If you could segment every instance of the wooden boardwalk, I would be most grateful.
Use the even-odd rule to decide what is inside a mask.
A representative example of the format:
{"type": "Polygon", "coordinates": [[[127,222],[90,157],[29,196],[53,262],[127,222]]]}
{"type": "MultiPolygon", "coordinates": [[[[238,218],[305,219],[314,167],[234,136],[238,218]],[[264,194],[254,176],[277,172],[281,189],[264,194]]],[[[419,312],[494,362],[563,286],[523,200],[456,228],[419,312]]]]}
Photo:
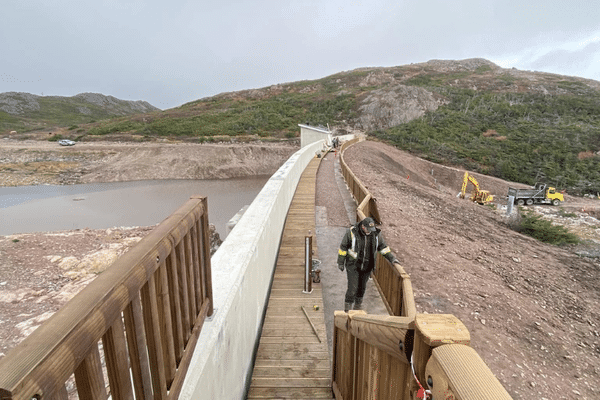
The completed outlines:
{"type": "Polygon", "coordinates": [[[320,283],[313,283],[311,294],[304,293],[305,237],[313,235],[313,258],[318,258],[315,228],[315,197],[316,175],[321,159],[315,157],[304,171],[291,204],[286,220],[265,319],[255,362],[251,385],[246,399],[332,399],[330,362],[323,309],[322,292],[320,283]]]}

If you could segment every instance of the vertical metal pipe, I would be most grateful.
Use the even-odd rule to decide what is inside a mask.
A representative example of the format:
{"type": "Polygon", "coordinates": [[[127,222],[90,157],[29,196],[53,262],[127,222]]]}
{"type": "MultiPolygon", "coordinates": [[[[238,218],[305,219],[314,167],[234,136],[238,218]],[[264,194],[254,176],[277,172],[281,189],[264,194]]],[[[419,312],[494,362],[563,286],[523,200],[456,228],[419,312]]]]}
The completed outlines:
{"type": "Polygon", "coordinates": [[[312,236],[305,236],[305,277],[304,288],[303,293],[312,293],[312,279],[311,275],[312,269],[312,236]]]}

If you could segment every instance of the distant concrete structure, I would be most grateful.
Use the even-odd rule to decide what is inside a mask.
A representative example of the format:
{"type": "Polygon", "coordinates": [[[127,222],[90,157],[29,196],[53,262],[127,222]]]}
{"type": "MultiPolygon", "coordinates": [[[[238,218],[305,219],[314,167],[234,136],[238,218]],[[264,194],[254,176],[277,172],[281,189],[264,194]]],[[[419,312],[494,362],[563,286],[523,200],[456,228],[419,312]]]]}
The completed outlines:
{"type": "Polygon", "coordinates": [[[320,126],[311,126],[307,124],[297,124],[301,129],[301,149],[308,145],[317,141],[324,140],[327,146],[331,146],[332,132],[328,128],[320,126]]]}

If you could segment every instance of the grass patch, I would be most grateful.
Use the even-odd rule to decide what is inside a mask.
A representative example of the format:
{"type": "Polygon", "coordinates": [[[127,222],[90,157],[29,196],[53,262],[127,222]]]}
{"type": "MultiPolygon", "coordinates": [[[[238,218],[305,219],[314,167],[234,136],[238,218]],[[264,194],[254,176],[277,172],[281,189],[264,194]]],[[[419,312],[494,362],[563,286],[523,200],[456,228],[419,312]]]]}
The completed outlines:
{"type": "Polygon", "coordinates": [[[562,208],[560,208],[558,212],[558,215],[565,218],[576,218],[578,217],[577,214],[576,214],[572,212],[567,212],[562,208]]]}
{"type": "Polygon", "coordinates": [[[551,221],[543,219],[540,215],[536,215],[530,211],[522,214],[522,216],[518,230],[522,233],[530,236],[540,241],[554,245],[573,244],[579,243],[579,238],[564,227],[559,225],[554,225],[551,221]]]}

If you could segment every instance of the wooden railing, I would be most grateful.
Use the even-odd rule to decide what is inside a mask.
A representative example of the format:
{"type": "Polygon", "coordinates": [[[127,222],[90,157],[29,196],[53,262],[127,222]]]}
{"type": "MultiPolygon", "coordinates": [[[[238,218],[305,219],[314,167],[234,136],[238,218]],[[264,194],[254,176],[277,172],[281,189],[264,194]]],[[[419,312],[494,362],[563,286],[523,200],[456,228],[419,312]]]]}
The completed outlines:
{"type": "Polygon", "coordinates": [[[340,151],[340,165],[342,173],[352,195],[358,205],[357,210],[357,220],[359,221],[368,216],[372,217],[376,222],[380,223],[381,221],[375,200],[371,194],[361,182],[348,167],[343,157],[344,151],[350,146],[360,141],[360,138],[355,138],[343,144],[340,151]]]}
{"type": "Polygon", "coordinates": [[[409,360],[410,354],[406,350],[412,350],[412,331],[414,324],[414,319],[403,317],[375,316],[368,315],[361,311],[352,311],[348,314],[342,311],[336,311],[334,319],[332,380],[334,393],[337,400],[367,399],[410,399],[411,371],[409,360]]]}
{"type": "Polygon", "coordinates": [[[28,400],[32,399],[63,400],[69,398],[66,382],[74,375],[76,391],[80,399],[134,399],[177,399],[201,328],[206,317],[213,314],[207,202],[206,198],[194,196],[152,231],[3,358],[0,362],[0,399],[28,400]]]}
{"type": "MultiPolygon", "coordinates": [[[[336,400],[365,399],[416,400],[418,391],[428,391],[429,399],[442,400],[505,400],[512,399],[477,353],[470,346],[470,334],[462,322],[452,315],[417,314],[410,277],[400,265],[394,265],[379,254],[376,263],[375,281],[390,316],[370,316],[361,311],[335,312],[334,323],[332,381],[336,400]]],[[[357,220],[370,217],[380,222],[375,199],[347,166],[343,158],[344,149],[359,141],[355,139],[344,144],[341,151],[340,164],[347,184],[357,203],[357,220]]]]}
{"type": "MultiPolygon", "coordinates": [[[[400,265],[394,265],[390,263],[382,256],[378,255],[376,263],[377,266],[373,277],[379,291],[386,307],[390,315],[401,316],[414,316],[416,312],[410,277],[400,265]]],[[[357,204],[357,208],[356,212],[358,222],[366,217],[373,217],[379,224],[381,221],[375,199],[362,183],[350,169],[344,159],[344,152],[350,146],[360,141],[358,137],[343,144],[340,153],[340,166],[347,185],[357,204]]]]}
{"type": "Polygon", "coordinates": [[[365,399],[396,400],[417,400],[419,391],[428,391],[428,399],[443,400],[510,400],[510,396],[475,351],[470,346],[470,336],[466,327],[452,315],[417,314],[415,318],[388,316],[372,316],[360,311],[336,311],[334,319],[332,379],[334,393],[337,400],[365,399]]]}
{"type": "Polygon", "coordinates": [[[400,265],[391,263],[383,256],[378,252],[376,262],[377,267],[374,273],[374,281],[381,295],[385,305],[390,315],[414,318],[416,314],[416,309],[410,277],[400,265]]]}

